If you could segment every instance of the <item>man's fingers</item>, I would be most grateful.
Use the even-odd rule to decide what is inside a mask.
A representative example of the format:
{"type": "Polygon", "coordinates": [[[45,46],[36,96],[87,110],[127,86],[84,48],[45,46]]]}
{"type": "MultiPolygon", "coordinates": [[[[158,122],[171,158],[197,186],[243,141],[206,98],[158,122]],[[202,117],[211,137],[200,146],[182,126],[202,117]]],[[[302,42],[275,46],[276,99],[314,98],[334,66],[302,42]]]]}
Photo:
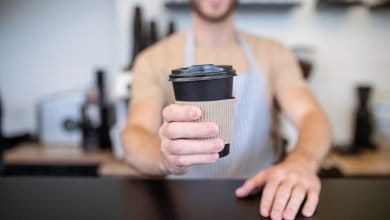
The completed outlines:
{"type": "Polygon", "coordinates": [[[173,122],[166,124],[163,130],[163,135],[169,139],[201,139],[214,137],[218,134],[219,130],[218,126],[214,123],[208,122],[196,122],[198,123],[190,122],[173,122]]]}
{"type": "Polygon", "coordinates": [[[266,180],[266,171],[262,171],[264,172],[261,172],[255,176],[249,179],[240,187],[235,192],[237,197],[245,197],[247,196],[253,191],[257,188],[263,186],[266,180]]]}
{"type": "Polygon", "coordinates": [[[310,190],[308,193],[306,201],[304,206],[302,210],[302,214],[306,217],[310,217],[313,215],[318,203],[319,199],[319,192],[318,192],[314,190],[310,190]]]}
{"type": "Polygon", "coordinates": [[[305,193],[306,193],[305,189],[301,186],[295,186],[293,189],[290,199],[285,210],[283,214],[283,218],[287,220],[291,220],[295,219],[296,214],[297,214],[300,207],[305,197],[305,193]]]}
{"type": "Polygon", "coordinates": [[[195,106],[188,106],[175,104],[171,104],[164,108],[163,113],[163,117],[166,122],[175,122],[173,121],[187,122],[194,121],[201,117],[201,109],[195,106]]]}
{"type": "Polygon", "coordinates": [[[266,184],[263,191],[261,200],[260,205],[260,211],[261,215],[265,217],[269,217],[272,204],[274,200],[275,193],[278,187],[279,187],[280,181],[277,179],[272,179],[266,184]]]}
{"type": "Polygon", "coordinates": [[[283,182],[278,188],[276,192],[274,200],[272,205],[271,218],[274,220],[280,220],[282,219],[283,211],[284,211],[291,194],[292,189],[292,185],[291,183],[286,181],[287,182],[283,182]]]}
{"type": "Polygon", "coordinates": [[[222,139],[217,138],[215,139],[205,139],[201,140],[189,139],[182,139],[172,140],[168,142],[168,144],[167,149],[170,154],[177,155],[181,155],[202,154],[209,154],[216,153],[220,152],[223,148],[224,147],[224,143],[222,139]]]}
{"type": "Polygon", "coordinates": [[[184,155],[180,156],[174,155],[169,156],[171,157],[170,159],[172,163],[179,167],[187,167],[191,166],[196,165],[208,164],[213,163],[217,161],[219,157],[218,153],[213,153],[215,154],[208,154],[188,155],[184,155]]]}

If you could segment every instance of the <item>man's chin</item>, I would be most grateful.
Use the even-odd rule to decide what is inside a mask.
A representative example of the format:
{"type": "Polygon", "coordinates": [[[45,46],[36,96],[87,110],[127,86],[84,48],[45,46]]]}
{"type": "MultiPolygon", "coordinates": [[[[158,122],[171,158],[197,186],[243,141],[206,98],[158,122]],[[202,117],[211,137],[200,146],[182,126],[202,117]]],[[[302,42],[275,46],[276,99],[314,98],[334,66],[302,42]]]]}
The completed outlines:
{"type": "Polygon", "coordinates": [[[228,16],[229,18],[229,15],[225,16],[226,15],[222,16],[210,16],[203,14],[201,14],[197,13],[197,14],[201,19],[211,23],[218,23],[222,22],[227,19],[228,16]]]}
{"type": "Polygon", "coordinates": [[[201,18],[201,19],[211,23],[218,23],[222,22],[228,18],[233,14],[236,5],[236,1],[232,4],[226,12],[222,13],[219,15],[209,15],[201,10],[197,4],[192,1],[191,2],[192,10],[195,11],[196,15],[201,18]]]}

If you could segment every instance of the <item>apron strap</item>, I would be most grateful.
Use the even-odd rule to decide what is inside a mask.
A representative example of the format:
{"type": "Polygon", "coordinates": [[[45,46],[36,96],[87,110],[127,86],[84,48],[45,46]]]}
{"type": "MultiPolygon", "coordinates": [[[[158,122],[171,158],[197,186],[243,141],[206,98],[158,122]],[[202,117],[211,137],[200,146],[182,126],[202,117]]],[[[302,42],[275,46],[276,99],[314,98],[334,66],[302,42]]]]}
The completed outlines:
{"type": "MultiPolygon", "coordinates": [[[[255,60],[252,52],[246,41],[245,41],[242,36],[243,35],[238,32],[236,32],[236,37],[241,48],[242,48],[245,57],[249,63],[250,67],[250,73],[260,73],[259,67],[258,66],[255,60]]],[[[195,59],[195,43],[194,34],[192,29],[190,29],[187,33],[186,45],[185,56],[185,64],[187,67],[193,65],[194,65],[195,59]]]]}
{"type": "Polygon", "coordinates": [[[188,67],[194,65],[195,55],[195,45],[194,34],[191,28],[187,33],[186,45],[185,58],[185,66],[188,67]]]}

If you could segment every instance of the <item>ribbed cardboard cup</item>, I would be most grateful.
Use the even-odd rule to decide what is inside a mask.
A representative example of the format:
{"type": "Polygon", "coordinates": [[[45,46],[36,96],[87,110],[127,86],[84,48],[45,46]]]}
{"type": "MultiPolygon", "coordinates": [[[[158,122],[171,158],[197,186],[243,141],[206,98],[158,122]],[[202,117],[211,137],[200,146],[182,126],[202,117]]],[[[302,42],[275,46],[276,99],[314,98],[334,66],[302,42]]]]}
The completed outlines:
{"type": "Polygon", "coordinates": [[[205,65],[196,65],[189,67],[172,70],[169,80],[172,81],[176,102],[178,104],[196,106],[202,110],[202,117],[196,121],[199,122],[215,122],[219,127],[219,134],[215,138],[221,138],[225,144],[224,149],[219,154],[220,158],[227,156],[230,150],[230,144],[233,126],[233,121],[235,105],[235,99],[232,95],[233,85],[233,78],[236,74],[232,66],[218,66],[210,64],[205,65]]]}

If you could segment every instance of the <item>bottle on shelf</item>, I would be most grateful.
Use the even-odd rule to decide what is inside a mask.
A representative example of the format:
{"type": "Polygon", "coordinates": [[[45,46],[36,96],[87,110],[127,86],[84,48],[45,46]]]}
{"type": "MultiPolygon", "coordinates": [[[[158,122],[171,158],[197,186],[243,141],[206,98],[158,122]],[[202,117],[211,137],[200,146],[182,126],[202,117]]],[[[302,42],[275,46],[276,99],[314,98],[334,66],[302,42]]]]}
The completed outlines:
{"type": "Polygon", "coordinates": [[[132,28],[131,26],[129,30],[132,30],[131,36],[132,36],[131,42],[130,44],[132,47],[130,55],[130,61],[126,67],[125,66],[125,71],[129,71],[132,69],[134,62],[136,56],[146,47],[146,43],[148,43],[144,40],[146,39],[143,21],[142,9],[139,5],[134,8],[132,28]]]}
{"type": "Polygon", "coordinates": [[[110,128],[112,124],[112,121],[110,117],[110,106],[106,98],[105,81],[105,72],[102,70],[96,70],[96,84],[94,88],[89,90],[87,93],[85,102],[82,106],[81,112],[82,118],[81,126],[82,132],[82,145],[85,149],[89,150],[106,149],[111,147],[111,140],[109,134],[110,128]]]}
{"type": "Polygon", "coordinates": [[[151,20],[149,24],[149,30],[148,43],[147,47],[151,46],[152,45],[158,41],[159,39],[158,33],[157,26],[156,22],[153,20],[151,20]]]}
{"type": "Polygon", "coordinates": [[[175,24],[172,20],[168,23],[168,27],[166,35],[167,37],[176,32],[176,28],[175,24]]]}

